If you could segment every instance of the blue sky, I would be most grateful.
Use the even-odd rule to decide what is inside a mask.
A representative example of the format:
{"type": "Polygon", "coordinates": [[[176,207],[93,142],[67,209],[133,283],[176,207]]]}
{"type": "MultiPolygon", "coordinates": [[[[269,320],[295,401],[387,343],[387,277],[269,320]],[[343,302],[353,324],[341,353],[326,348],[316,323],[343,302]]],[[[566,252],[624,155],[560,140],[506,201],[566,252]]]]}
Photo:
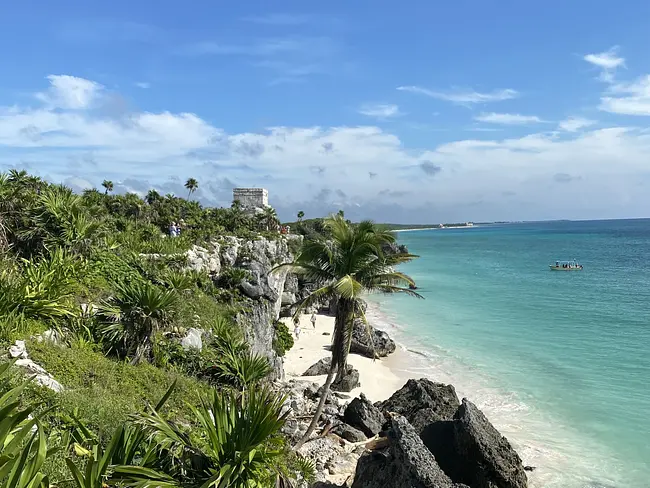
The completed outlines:
{"type": "Polygon", "coordinates": [[[80,190],[112,178],[118,191],[146,192],[150,188],[183,194],[182,183],[188,176],[199,179],[198,198],[210,205],[229,205],[233,186],[265,186],[282,217],[289,218],[301,209],[312,217],[342,208],[353,218],[367,217],[382,221],[425,222],[468,220],[647,217],[650,200],[650,38],[648,2],[554,1],[544,3],[463,1],[451,2],[297,2],[128,2],[119,0],[111,2],[16,2],[2,8],[0,19],[0,169],[21,168],[80,190]]]}

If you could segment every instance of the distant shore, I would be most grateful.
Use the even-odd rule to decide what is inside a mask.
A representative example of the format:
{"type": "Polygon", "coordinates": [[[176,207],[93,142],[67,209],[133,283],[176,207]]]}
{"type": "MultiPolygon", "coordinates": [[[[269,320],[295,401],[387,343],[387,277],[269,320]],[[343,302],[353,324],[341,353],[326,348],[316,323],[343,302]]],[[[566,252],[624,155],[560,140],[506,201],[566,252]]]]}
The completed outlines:
{"type": "Polygon", "coordinates": [[[462,225],[438,227],[422,227],[418,228],[398,229],[390,230],[395,233],[402,232],[410,232],[428,230],[434,230],[457,229],[467,229],[477,227],[479,226],[474,224],[472,225],[462,225]]]}

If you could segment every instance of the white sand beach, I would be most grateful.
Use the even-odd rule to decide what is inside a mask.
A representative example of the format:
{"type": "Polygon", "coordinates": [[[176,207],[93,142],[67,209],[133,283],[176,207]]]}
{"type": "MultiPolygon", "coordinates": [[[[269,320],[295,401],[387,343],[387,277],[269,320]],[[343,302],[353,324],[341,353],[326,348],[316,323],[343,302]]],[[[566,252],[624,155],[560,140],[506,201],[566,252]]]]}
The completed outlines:
{"type": "MultiPolygon", "coordinates": [[[[334,324],[334,317],[318,314],[315,330],[310,321],[310,315],[301,315],[300,322],[301,331],[299,339],[295,341],[294,347],[285,354],[284,361],[284,368],[287,379],[299,379],[312,381],[324,384],[326,375],[305,377],[301,376],[308,368],[319,360],[330,355],[329,348],[331,341],[334,324]],[[326,331],[329,335],[323,335],[326,331]]],[[[398,360],[395,356],[399,356],[401,352],[399,347],[396,352],[389,357],[375,360],[354,354],[349,354],[348,363],[359,371],[360,381],[361,386],[353,390],[349,394],[354,397],[363,392],[372,402],[386,400],[397,390],[403,386],[406,380],[395,374],[388,365],[398,360]]],[[[290,318],[283,319],[293,334],[293,324],[290,318]]]]}

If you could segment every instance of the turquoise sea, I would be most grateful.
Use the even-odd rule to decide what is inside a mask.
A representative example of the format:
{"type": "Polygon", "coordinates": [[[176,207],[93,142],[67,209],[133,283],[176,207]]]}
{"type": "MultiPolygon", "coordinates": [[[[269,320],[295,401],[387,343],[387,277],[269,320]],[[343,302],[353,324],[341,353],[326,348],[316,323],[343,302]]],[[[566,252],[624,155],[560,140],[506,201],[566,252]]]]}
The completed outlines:
{"type": "Polygon", "coordinates": [[[409,376],[426,376],[456,385],[459,394],[472,399],[515,446],[526,463],[538,468],[530,475],[533,487],[650,487],[650,220],[624,220],[488,225],[470,228],[400,232],[397,239],[420,257],[402,268],[415,279],[425,300],[396,296],[372,297],[379,306],[371,318],[388,330],[409,353],[401,366],[409,376]],[[585,266],[581,272],[550,272],[549,263],[575,258],[585,266]]]}

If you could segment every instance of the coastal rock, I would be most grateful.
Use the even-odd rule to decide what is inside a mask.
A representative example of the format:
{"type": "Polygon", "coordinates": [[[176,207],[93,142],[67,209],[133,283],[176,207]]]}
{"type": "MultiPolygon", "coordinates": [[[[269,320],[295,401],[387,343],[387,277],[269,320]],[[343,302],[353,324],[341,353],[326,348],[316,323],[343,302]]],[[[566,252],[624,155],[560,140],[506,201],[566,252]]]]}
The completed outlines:
{"type": "Polygon", "coordinates": [[[358,462],[352,488],[382,488],[386,487],[423,488],[459,488],[463,485],[454,484],[451,480],[440,468],[431,452],[425,447],[417,433],[404,417],[393,415],[388,421],[386,434],[388,443],[387,447],[362,455],[358,462]]]}
{"type": "Polygon", "coordinates": [[[25,344],[25,341],[20,340],[16,340],[14,345],[9,348],[9,354],[10,358],[20,358],[24,359],[28,358],[28,355],[25,344]]]}
{"type": "Polygon", "coordinates": [[[321,359],[307,369],[301,376],[315,376],[328,374],[329,370],[331,366],[331,357],[326,357],[321,359]]]}
{"type": "Polygon", "coordinates": [[[367,437],[363,432],[345,423],[341,423],[334,428],[332,432],[342,438],[348,441],[353,443],[365,441],[367,437]]]}
{"type": "Polygon", "coordinates": [[[349,365],[347,365],[346,372],[340,380],[335,380],[331,385],[331,389],[335,391],[344,392],[349,392],[356,388],[360,386],[359,375],[359,371],[353,368],[349,365]]]}
{"type": "Polygon", "coordinates": [[[521,460],[506,438],[498,432],[479,409],[467,399],[463,399],[462,403],[454,417],[454,446],[457,456],[456,472],[453,478],[457,481],[465,483],[474,488],[527,488],[527,477],[521,460]]]}
{"type": "Polygon", "coordinates": [[[368,437],[372,437],[380,432],[385,421],[384,416],[379,409],[372,404],[362,392],[358,398],[354,398],[346,408],[344,412],[344,420],[347,424],[360,430],[368,437]]]}
{"type": "Polygon", "coordinates": [[[34,375],[34,380],[37,383],[58,393],[63,391],[64,387],[57,381],[43,368],[30,359],[23,358],[15,361],[15,366],[24,369],[27,374],[34,375]]]}
{"type": "Polygon", "coordinates": [[[188,350],[193,349],[201,351],[203,347],[202,337],[203,333],[202,329],[191,328],[187,330],[186,336],[181,339],[181,344],[184,350],[188,350]]]}
{"type": "Polygon", "coordinates": [[[419,433],[428,425],[433,422],[443,420],[451,420],[459,407],[460,403],[453,386],[440,383],[435,383],[427,379],[409,379],[405,385],[388,399],[378,405],[381,410],[389,412],[394,412],[404,416],[419,433]]]}
{"type": "Polygon", "coordinates": [[[186,269],[197,271],[203,271],[212,274],[217,274],[221,271],[220,248],[219,243],[212,243],[213,249],[212,251],[202,247],[195,245],[187,251],[186,255],[187,261],[186,269]]]}
{"type": "Polygon", "coordinates": [[[376,329],[370,325],[366,326],[362,321],[356,320],[353,326],[351,343],[350,348],[350,353],[354,353],[373,358],[373,349],[375,358],[385,357],[394,352],[396,348],[394,341],[389,336],[386,332],[376,329]]]}
{"type": "Polygon", "coordinates": [[[333,483],[340,486],[343,483],[353,474],[360,455],[353,452],[348,452],[343,449],[336,437],[332,436],[325,436],[312,439],[306,443],[296,452],[303,457],[310,460],[314,463],[316,470],[316,481],[333,483]]]}

